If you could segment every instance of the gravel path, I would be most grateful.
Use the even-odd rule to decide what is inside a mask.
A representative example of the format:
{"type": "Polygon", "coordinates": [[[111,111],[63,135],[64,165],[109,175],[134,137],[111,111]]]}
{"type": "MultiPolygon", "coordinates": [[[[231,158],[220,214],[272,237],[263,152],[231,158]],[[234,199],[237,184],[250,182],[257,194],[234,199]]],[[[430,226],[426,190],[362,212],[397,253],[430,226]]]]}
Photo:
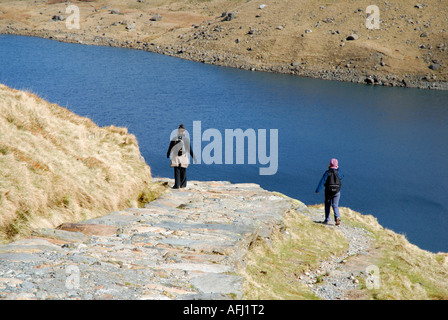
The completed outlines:
{"type": "MultiPolygon", "coordinates": [[[[301,282],[307,284],[316,295],[323,299],[327,300],[346,299],[347,292],[351,290],[358,289],[358,282],[357,277],[366,277],[365,270],[355,270],[352,268],[346,268],[346,263],[348,258],[361,255],[367,255],[374,235],[362,228],[352,226],[344,223],[342,216],[341,223],[338,227],[332,222],[325,226],[329,228],[335,228],[341,232],[347,240],[349,244],[347,251],[341,256],[333,257],[329,260],[321,262],[320,266],[311,272],[308,272],[302,277],[301,282]]],[[[309,208],[303,213],[310,217],[315,223],[322,223],[324,215],[323,209],[309,208]]]]}

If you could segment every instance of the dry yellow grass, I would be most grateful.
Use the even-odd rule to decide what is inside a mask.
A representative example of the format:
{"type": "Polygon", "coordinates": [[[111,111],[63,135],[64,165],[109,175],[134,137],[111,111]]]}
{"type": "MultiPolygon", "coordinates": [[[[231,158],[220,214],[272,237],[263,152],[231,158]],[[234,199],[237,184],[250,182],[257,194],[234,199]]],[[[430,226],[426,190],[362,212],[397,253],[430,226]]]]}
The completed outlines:
{"type": "Polygon", "coordinates": [[[421,249],[417,246],[410,243],[404,235],[395,233],[391,230],[382,227],[372,215],[363,215],[347,208],[343,208],[341,214],[347,219],[373,232],[376,236],[376,241],[375,245],[380,254],[373,262],[379,267],[380,275],[380,288],[369,290],[365,288],[363,290],[367,292],[372,299],[414,300],[448,300],[448,253],[433,253],[421,249]]]}
{"type": "Polygon", "coordinates": [[[76,221],[105,214],[111,211],[138,205],[138,199],[150,198],[152,185],[150,168],[142,159],[135,136],[128,133],[126,128],[108,127],[100,128],[89,119],[78,116],[59,106],[48,102],[31,93],[11,89],[0,84],[0,240],[9,240],[29,234],[34,228],[47,227],[54,227],[63,222],[76,221]]]}
{"type": "Polygon", "coordinates": [[[348,243],[341,233],[332,231],[320,224],[316,224],[310,219],[294,210],[290,210],[285,216],[286,232],[275,231],[269,241],[259,240],[254,243],[248,252],[246,269],[240,272],[245,277],[244,288],[244,299],[255,300],[310,300],[319,299],[307,286],[299,281],[298,277],[307,271],[317,268],[320,262],[329,258],[343,253],[348,247],[348,243]]]}

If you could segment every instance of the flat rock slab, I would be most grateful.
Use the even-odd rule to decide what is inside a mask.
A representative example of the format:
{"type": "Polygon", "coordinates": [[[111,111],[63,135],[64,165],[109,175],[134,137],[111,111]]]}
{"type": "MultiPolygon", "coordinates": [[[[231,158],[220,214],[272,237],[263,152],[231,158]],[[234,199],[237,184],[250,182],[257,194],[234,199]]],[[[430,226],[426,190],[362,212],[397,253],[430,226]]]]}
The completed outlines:
{"type": "Polygon", "coordinates": [[[44,251],[61,251],[60,247],[44,239],[23,239],[13,242],[12,244],[0,246],[0,253],[36,253],[44,251]]]}
{"type": "Polygon", "coordinates": [[[240,276],[231,275],[219,273],[215,273],[213,274],[202,275],[192,279],[192,285],[203,293],[222,294],[234,294],[237,296],[242,296],[242,286],[243,278],[240,276]]]}
{"type": "MultiPolygon", "coordinates": [[[[283,228],[283,214],[293,206],[291,200],[268,191],[255,184],[232,184],[228,182],[213,181],[209,182],[189,181],[187,189],[169,190],[158,199],[140,208],[132,208],[76,223],[65,223],[55,229],[36,229],[31,238],[0,246],[0,299],[80,299],[84,300],[119,299],[227,299],[242,297],[243,279],[238,272],[245,267],[247,251],[251,243],[259,237],[269,238],[273,230],[283,228]]],[[[172,179],[155,179],[173,184],[172,179]]]]}
{"type": "Polygon", "coordinates": [[[60,240],[63,242],[83,242],[88,240],[88,236],[80,232],[75,232],[55,229],[45,228],[41,228],[33,231],[32,235],[38,237],[53,239],[49,241],[56,240],[60,240]]]}
{"type": "Polygon", "coordinates": [[[95,224],[81,223],[64,223],[57,227],[58,230],[61,230],[75,232],[79,232],[86,235],[110,236],[117,234],[117,227],[108,225],[95,224]]]}

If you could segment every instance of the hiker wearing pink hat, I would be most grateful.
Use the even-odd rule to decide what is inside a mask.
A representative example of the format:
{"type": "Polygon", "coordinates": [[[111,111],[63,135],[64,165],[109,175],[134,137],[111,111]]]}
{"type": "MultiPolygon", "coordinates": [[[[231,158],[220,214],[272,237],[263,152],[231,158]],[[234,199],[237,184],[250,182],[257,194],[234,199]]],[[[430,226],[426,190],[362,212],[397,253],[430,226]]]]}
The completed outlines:
{"type": "Polygon", "coordinates": [[[338,169],[338,160],[333,158],[333,159],[330,160],[329,170],[330,169],[338,169]]]}
{"type": "Polygon", "coordinates": [[[339,225],[341,220],[338,206],[340,198],[341,181],[344,177],[342,173],[340,172],[337,159],[333,158],[330,162],[328,169],[324,174],[319,183],[316,189],[316,194],[318,194],[322,187],[325,186],[325,219],[322,223],[327,224],[329,221],[330,211],[330,207],[334,208],[333,209],[335,222],[336,225],[339,225]]]}

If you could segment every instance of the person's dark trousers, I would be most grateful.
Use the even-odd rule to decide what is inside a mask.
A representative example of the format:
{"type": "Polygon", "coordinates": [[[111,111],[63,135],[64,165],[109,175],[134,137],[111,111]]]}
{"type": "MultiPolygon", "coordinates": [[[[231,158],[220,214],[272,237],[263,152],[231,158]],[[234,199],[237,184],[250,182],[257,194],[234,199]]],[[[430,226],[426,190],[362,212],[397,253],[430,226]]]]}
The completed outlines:
{"type": "Polygon", "coordinates": [[[325,196],[325,221],[328,222],[329,220],[330,214],[330,210],[331,206],[333,209],[335,222],[337,218],[341,219],[340,218],[339,208],[340,192],[339,192],[333,195],[326,193],[325,196]]]}
{"type": "Polygon", "coordinates": [[[183,167],[182,168],[180,164],[178,167],[174,167],[174,171],[175,185],[174,184],[173,188],[185,188],[187,185],[186,172],[186,168],[183,167]]]}

